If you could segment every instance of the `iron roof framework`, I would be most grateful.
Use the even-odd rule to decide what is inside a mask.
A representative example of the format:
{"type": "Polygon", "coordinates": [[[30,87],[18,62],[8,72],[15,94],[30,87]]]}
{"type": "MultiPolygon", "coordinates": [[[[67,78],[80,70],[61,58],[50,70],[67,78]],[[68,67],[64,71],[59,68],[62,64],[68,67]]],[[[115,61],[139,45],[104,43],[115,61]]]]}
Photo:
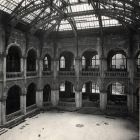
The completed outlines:
{"type": "Polygon", "coordinates": [[[29,24],[30,28],[30,31],[33,33],[40,29],[50,32],[54,30],[60,31],[65,30],[73,30],[76,35],[77,30],[81,29],[92,28],[98,28],[100,27],[102,33],[102,31],[103,27],[112,26],[116,26],[121,25],[137,30],[140,26],[140,0],[1,0],[0,3],[0,10],[1,10],[10,14],[9,23],[10,23],[14,26],[18,24],[18,22],[24,21],[25,23],[29,24]]]}

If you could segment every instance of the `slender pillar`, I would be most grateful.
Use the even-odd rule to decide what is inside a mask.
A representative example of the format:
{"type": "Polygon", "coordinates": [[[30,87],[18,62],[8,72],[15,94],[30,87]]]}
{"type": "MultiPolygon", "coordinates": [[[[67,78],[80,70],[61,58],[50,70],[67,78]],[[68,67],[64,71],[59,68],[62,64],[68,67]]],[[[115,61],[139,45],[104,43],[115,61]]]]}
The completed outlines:
{"type": "Polygon", "coordinates": [[[51,92],[51,102],[53,106],[57,106],[59,102],[59,88],[58,83],[54,82],[51,92]]]}
{"type": "Polygon", "coordinates": [[[4,85],[5,85],[6,79],[6,55],[7,54],[3,53],[1,54],[0,55],[0,79],[3,80],[4,85]]]}
{"type": "Polygon", "coordinates": [[[128,60],[128,65],[129,77],[130,81],[129,86],[129,92],[127,96],[127,104],[129,113],[133,113],[134,111],[134,73],[135,69],[133,68],[135,68],[135,64],[134,59],[133,57],[129,57],[128,60]]]}
{"type": "Polygon", "coordinates": [[[36,101],[37,107],[42,108],[43,106],[43,90],[42,89],[38,89],[36,92],[36,101]]]}
{"type": "Polygon", "coordinates": [[[6,98],[4,97],[3,96],[0,100],[0,124],[3,125],[6,123],[6,98]]]}
{"type": "Polygon", "coordinates": [[[76,108],[81,108],[82,106],[82,91],[75,91],[75,98],[76,108]]]}
{"type": "Polygon", "coordinates": [[[80,57],[76,57],[75,60],[75,73],[77,78],[79,78],[80,72],[82,70],[81,59],[80,57]]]}
{"type": "Polygon", "coordinates": [[[21,96],[20,94],[20,108],[23,115],[27,114],[26,113],[26,94],[22,94],[21,96]]]}
{"type": "Polygon", "coordinates": [[[24,58],[22,56],[20,59],[20,71],[23,72],[24,70],[24,58]]]}
{"type": "Polygon", "coordinates": [[[105,92],[101,92],[100,95],[100,109],[102,110],[106,110],[107,102],[107,93],[105,92]]]}
{"type": "Polygon", "coordinates": [[[134,96],[132,94],[128,94],[127,97],[127,105],[129,113],[132,113],[134,110],[134,104],[133,99],[134,101],[134,96]]]}
{"type": "Polygon", "coordinates": [[[23,115],[27,114],[26,113],[26,99],[27,89],[24,87],[23,87],[21,92],[22,92],[20,95],[20,109],[23,115]]]}
{"type": "Polygon", "coordinates": [[[59,69],[59,59],[56,58],[52,60],[52,64],[53,76],[54,80],[57,78],[59,69]]]}
{"type": "Polygon", "coordinates": [[[38,68],[39,73],[39,77],[42,77],[43,65],[43,61],[41,57],[38,61],[39,69],[38,68]]]}
{"type": "Polygon", "coordinates": [[[27,58],[25,57],[23,57],[23,66],[22,71],[23,69],[23,76],[25,80],[26,78],[27,66],[27,58]]]}

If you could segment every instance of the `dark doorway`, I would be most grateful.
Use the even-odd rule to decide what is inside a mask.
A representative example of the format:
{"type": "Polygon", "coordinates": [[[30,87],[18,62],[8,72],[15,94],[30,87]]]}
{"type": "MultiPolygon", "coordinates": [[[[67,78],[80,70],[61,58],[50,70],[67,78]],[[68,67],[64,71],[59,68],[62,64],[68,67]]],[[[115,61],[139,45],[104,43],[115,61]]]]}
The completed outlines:
{"type": "Polygon", "coordinates": [[[36,85],[33,83],[31,83],[28,87],[27,91],[26,100],[26,105],[27,107],[32,105],[35,104],[36,104],[36,85]]]}
{"type": "Polygon", "coordinates": [[[50,102],[51,100],[51,89],[50,85],[46,85],[43,90],[43,102],[50,102]]]}
{"type": "Polygon", "coordinates": [[[11,87],[8,92],[7,100],[6,101],[6,115],[10,114],[19,110],[20,110],[20,97],[21,91],[20,86],[19,88],[16,84],[15,86],[11,87]]]}

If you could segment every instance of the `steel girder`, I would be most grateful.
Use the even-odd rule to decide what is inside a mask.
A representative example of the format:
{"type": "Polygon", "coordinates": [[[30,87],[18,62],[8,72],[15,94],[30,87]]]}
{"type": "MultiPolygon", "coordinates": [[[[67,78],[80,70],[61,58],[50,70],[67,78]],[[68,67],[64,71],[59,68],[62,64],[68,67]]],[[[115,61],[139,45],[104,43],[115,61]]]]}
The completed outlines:
{"type": "Polygon", "coordinates": [[[71,25],[76,35],[76,31],[77,31],[75,22],[72,17],[79,16],[94,14],[98,16],[100,26],[102,26],[102,22],[100,16],[108,16],[108,17],[116,19],[123,23],[127,25],[135,25],[133,26],[140,24],[140,6],[137,4],[139,3],[138,0],[132,0],[134,1],[126,0],[89,0],[89,4],[90,2],[94,8],[92,11],[85,11],[81,12],[69,13],[63,12],[68,8],[66,7],[71,5],[70,3],[65,1],[66,0],[61,0],[62,4],[60,7],[58,6],[50,0],[41,0],[40,3],[36,4],[34,0],[30,0],[28,4],[23,7],[22,4],[22,3],[27,1],[26,0],[22,0],[18,5],[13,11],[11,14],[11,19],[10,17],[11,22],[14,26],[15,25],[25,17],[30,14],[37,10],[41,9],[37,16],[31,21],[30,25],[31,29],[33,28],[37,28],[35,29],[42,27],[46,24],[54,20],[59,21],[63,19],[66,19],[71,25]],[[48,7],[54,10],[49,13],[48,12],[45,16],[41,17],[40,16],[45,10],[48,7]],[[101,3],[99,4],[103,7],[95,7],[94,3],[101,3]],[[53,15],[56,12],[59,14],[53,15]]]}

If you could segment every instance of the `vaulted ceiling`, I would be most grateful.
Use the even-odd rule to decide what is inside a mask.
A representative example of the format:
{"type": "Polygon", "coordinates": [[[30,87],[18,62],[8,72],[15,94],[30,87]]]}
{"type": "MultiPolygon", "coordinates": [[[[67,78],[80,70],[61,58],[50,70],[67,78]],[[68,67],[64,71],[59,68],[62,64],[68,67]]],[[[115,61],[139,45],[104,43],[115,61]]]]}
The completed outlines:
{"type": "Polygon", "coordinates": [[[24,23],[29,25],[29,30],[34,33],[35,32],[39,29],[45,30],[49,32],[54,31],[72,30],[76,32],[81,29],[94,28],[99,28],[101,29],[105,27],[112,26],[118,26],[122,25],[125,27],[131,28],[135,30],[137,30],[140,26],[140,0],[0,0],[0,10],[1,10],[9,14],[10,14],[9,22],[12,26],[16,26],[19,22],[24,22],[24,23]]]}

